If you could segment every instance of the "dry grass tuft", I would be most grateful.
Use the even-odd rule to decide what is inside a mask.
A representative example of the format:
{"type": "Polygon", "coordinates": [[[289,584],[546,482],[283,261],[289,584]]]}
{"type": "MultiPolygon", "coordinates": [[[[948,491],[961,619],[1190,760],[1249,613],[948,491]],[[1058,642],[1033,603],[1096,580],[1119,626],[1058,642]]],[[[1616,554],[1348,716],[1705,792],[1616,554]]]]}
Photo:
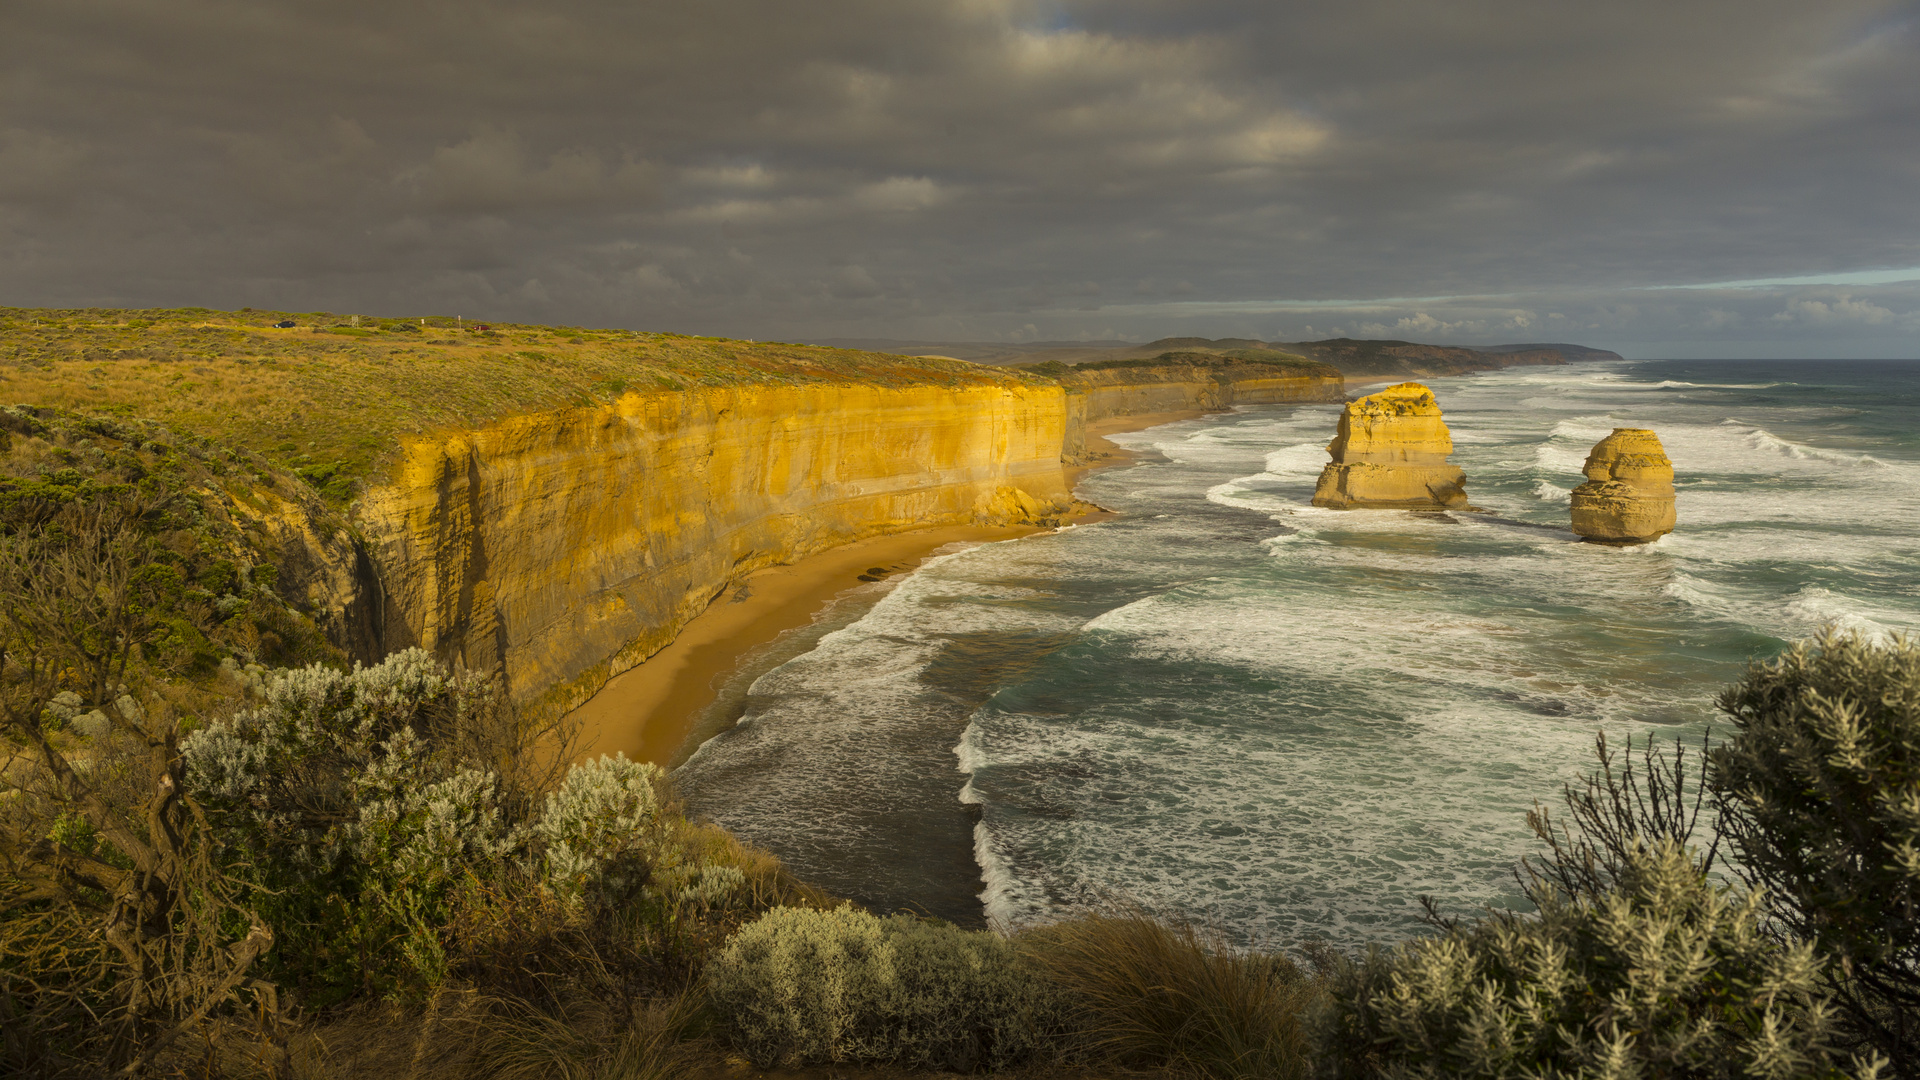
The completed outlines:
{"type": "Polygon", "coordinates": [[[571,1003],[573,1007],[554,1012],[504,1002],[496,1003],[485,1023],[474,1027],[472,1034],[478,1066],[466,1075],[497,1080],[664,1080],[684,1074],[693,1062],[711,1054],[710,1048],[685,1038],[699,1015],[700,1001],[695,994],[685,993],[676,997],[638,1002],[622,1016],[592,1000],[571,1003]]]}
{"type": "Polygon", "coordinates": [[[370,1076],[398,1080],[675,1080],[718,1058],[719,1050],[696,1033],[702,1002],[692,993],[646,1000],[624,1006],[581,994],[560,1005],[538,1005],[516,998],[491,995],[470,988],[441,990],[423,1007],[372,1003],[332,1011],[271,1043],[246,1024],[232,1021],[211,1025],[181,1043],[159,1065],[160,1074],[248,1080],[355,1080],[370,1076]]]}
{"type": "Polygon", "coordinates": [[[1311,1047],[1303,1015],[1324,991],[1321,979],[1282,956],[1236,951],[1219,937],[1188,924],[1168,924],[1135,907],[1118,905],[1107,910],[1024,932],[1015,940],[1070,1001],[1070,1012],[1086,1051],[1131,1067],[1168,1068],[1205,1077],[1292,1080],[1309,1072],[1311,1047]]]}

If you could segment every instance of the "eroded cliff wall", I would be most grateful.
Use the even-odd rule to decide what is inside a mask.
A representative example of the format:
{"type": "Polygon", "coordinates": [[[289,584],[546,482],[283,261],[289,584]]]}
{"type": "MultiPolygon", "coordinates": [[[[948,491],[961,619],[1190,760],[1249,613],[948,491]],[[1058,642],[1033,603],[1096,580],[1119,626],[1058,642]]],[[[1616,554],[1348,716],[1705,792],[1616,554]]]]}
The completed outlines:
{"type": "Polygon", "coordinates": [[[1297,373],[1265,363],[1192,365],[1130,366],[1088,370],[1076,369],[1059,377],[1061,382],[1083,398],[1083,422],[1093,422],[1113,417],[1195,410],[1222,410],[1240,404],[1262,404],[1342,401],[1345,391],[1343,378],[1331,369],[1309,370],[1297,373]]]}
{"type": "Polygon", "coordinates": [[[743,575],[866,536],[937,524],[1047,522],[1070,505],[1060,468],[1070,413],[1063,388],[1037,385],[887,386],[814,385],[701,388],[624,396],[608,404],[516,418],[477,431],[409,442],[392,482],[370,489],[359,504],[358,522],[382,570],[384,649],[419,644],[476,669],[502,671],[515,698],[568,708],[667,643],[726,586],[743,575]]]}
{"type": "Polygon", "coordinates": [[[379,570],[376,647],[355,652],[384,652],[416,644],[475,669],[501,672],[513,697],[554,710],[568,709],[669,642],[727,586],[745,575],[864,537],[941,524],[1055,524],[1072,503],[1061,466],[1084,461],[1087,423],[1116,416],[1226,407],[1239,403],[1341,400],[1338,374],[1296,374],[1238,364],[1078,372],[1051,386],[1029,378],[983,384],[736,386],[624,395],[610,403],[517,417],[473,431],[410,439],[389,482],[370,487],[357,506],[356,523],[379,570]]]}

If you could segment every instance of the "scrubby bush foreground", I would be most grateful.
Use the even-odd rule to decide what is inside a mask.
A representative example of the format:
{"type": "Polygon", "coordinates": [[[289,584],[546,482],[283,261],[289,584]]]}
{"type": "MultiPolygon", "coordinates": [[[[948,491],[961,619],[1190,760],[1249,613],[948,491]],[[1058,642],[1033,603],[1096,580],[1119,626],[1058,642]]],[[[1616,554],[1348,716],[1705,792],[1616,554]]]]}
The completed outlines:
{"type": "Polygon", "coordinates": [[[1820,966],[1807,942],[1782,945],[1764,935],[1758,894],[1714,886],[1686,852],[1669,839],[1631,852],[1614,887],[1598,897],[1571,899],[1546,894],[1537,917],[1501,915],[1369,958],[1336,982],[1327,1033],[1329,1070],[1337,1075],[1529,1077],[1534,1076],[1812,1077],[1845,1075],[1836,1048],[1836,1014],[1821,990],[1820,966]]]}
{"type": "Polygon", "coordinates": [[[289,1067],[294,1019],[328,1007],[382,1003],[436,1017],[451,993],[459,1016],[489,1016],[491,1028],[533,1030],[561,1015],[617,1040],[694,980],[705,956],[738,924],[773,905],[822,901],[769,858],[674,812],[658,769],[614,757],[565,767],[570,748],[501,705],[485,679],[444,668],[417,649],[351,672],[319,664],[278,671],[231,661],[181,667],[174,642],[221,614],[179,589],[179,566],[204,555],[168,491],[130,488],[96,493],[14,488],[0,515],[0,727],[6,741],[0,790],[0,1075],[151,1071],[185,1054],[204,1054],[203,1072],[236,1045],[274,1071],[289,1067]]]}
{"type": "Polygon", "coordinates": [[[618,758],[571,762],[562,733],[528,727],[482,679],[409,649],[368,668],[181,662],[185,630],[217,652],[252,638],[204,633],[216,610],[178,587],[181,567],[207,557],[160,490],[93,493],[36,488],[0,508],[0,716],[7,744],[0,808],[0,1073],[41,1076],[194,1072],[199,1075],[665,1076],[687,1062],[687,1036],[719,1039],[758,1065],[861,1064],[960,1071],[1099,1063],[1216,1077],[1808,1077],[1916,1075],[1920,948],[1913,907],[1920,877],[1920,649],[1831,635],[1755,667],[1720,700],[1733,729],[1694,778],[1683,755],[1613,758],[1566,793],[1566,817],[1530,816],[1546,847],[1519,875],[1538,912],[1436,922],[1439,934],[1355,961],[1316,952],[1313,971],[1123,907],[1008,936],[837,906],[717,828],[687,822],[658,769],[618,758]]]}
{"type": "Polygon", "coordinates": [[[1710,752],[1703,780],[1689,785],[1683,754],[1614,758],[1601,743],[1599,771],[1565,793],[1571,827],[1539,812],[1529,818],[1549,850],[1518,875],[1538,915],[1498,914],[1472,925],[1441,923],[1442,936],[1373,955],[1337,980],[1324,1022],[1323,1066],[1334,1076],[1828,1077],[1920,1074],[1920,932],[1913,905],[1920,878],[1920,648],[1905,638],[1879,644],[1853,634],[1831,633],[1754,667],[1719,699],[1733,734],[1710,752]]]}
{"type": "Polygon", "coordinates": [[[897,915],[885,919],[846,906],[832,911],[776,909],[741,930],[708,966],[708,986],[728,1037],[760,1066],[879,1061],[914,1067],[967,1071],[983,1066],[998,1068],[1032,1059],[1056,1026],[1057,1002],[1032,965],[1001,937],[897,915]]]}

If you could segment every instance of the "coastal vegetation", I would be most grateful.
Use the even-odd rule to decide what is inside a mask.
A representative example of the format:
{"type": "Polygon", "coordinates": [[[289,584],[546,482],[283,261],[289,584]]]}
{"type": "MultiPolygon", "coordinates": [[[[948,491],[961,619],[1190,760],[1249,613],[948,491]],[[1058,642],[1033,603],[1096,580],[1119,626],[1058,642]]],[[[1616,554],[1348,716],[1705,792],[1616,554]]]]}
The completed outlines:
{"type": "Polygon", "coordinates": [[[321,1075],[382,1061],[469,1075],[534,1075],[563,1061],[574,1075],[665,1075],[704,1046],[729,1047],[760,1064],[877,1064],[913,1068],[1149,1067],[1207,1076],[1518,1076],[1539,1074],[1825,1077],[1910,1069],[1915,819],[1911,755],[1920,723],[1920,648],[1834,634],[1756,667],[1721,699],[1734,735],[1711,751],[1702,783],[1677,753],[1618,769],[1602,744],[1600,770],[1566,793],[1570,818],[1534,817],[1547,852],[1520,872],[1537,914],[1497,912],[1467,923],[1435,915],[1438,935],[1356,959],[1312,949],[1312,969],[1123,907],[1004,937],[902,915],[870,916],[798,883],[771,858],[683,815],[658,769],[612,757],[566,764],[565,732],[527,724],[481,678],[408,650],[370,667],[193,665],[177,652],[181,627],[216,632],[211,606],[182,606],[170,551],[186,545],[173,522],[109,492],[12,519],[4,541],[5,726],[9,747],[0,866],[7,1067],[28,1076],[195,1067],[210,1075],[321,1075]]]}
{"type": "MultiPolygon", "coordinates": [[[[389,462],[398,436],[623,394],[758,382],[1056,386],[1054,377],[832,350],[611,332],[303,315],[193,312],[5,312],[6,388],[33,403],[0,410],[0,1072],[22,1075],[650,1077],[699,1074],[734,1056],[755,1065],[1267,1077],[1472,1076],[1865,1077],[1919,1072],[1920,646],[1833,633],[1755,665],[1719,701],[1729,733],[1704,758],[1629,746],[1565,792],[1565,812],[1532,816],[1543,854],[1515,870],[1534,912],[1432,913],[1433,935],[1356,957],[1309,942],[1240,943],[1125,903],[1019,932],[970,931],[910,914],[862,911],[795,878],[776,858],[684,813],[667,776],[649,764],[581,754],[565,721],[518,705],[496,669],[472,670],[418,647],[351,662],[312,552],[360,542],[345,503],[389,462]]],[[[1298,359],[1205,355],[1204,365],[1316,370],[1298,359]]]]}

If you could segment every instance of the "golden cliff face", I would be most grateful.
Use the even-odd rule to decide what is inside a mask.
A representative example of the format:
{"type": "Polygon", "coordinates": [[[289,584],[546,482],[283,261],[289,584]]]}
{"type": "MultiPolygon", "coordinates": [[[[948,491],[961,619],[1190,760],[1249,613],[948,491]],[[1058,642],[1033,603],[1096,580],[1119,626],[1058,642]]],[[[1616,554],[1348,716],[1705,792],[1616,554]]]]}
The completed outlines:
{"type": "Polygon", "coordinates": [[[1615,544],[1645,543],[1674,530],[1676,522],[1674,470],[1657,435],[1652,430],[1619,428],[1594,446],[1583,468],[1588,481],[1572,490],[1572,530],[1590,541],[1615,544]]]}
{"type": "Polygon", "coordinates": [[[1430,389],[1418,383],[1402,383],[1348,404],[1340,417],[1336,436],[1327,448],[1332,460],[1322,471],[1313,500],[1314,505],[1331,508],[1467,509],[1463,470],[1446,462],[1453,446],[1440,409],[1430,389]]]}
{"type": "Polygon", "coordinates": [[[867,536],[938,524],[1049,522],[1070,505],[1060,467],[1070,414],[1060,387],[817,385],[703,388],[623,397],[608,405],[516,418],[478,431],[411,442],[393,482],[366,493],[357,517],[382,569],[384,648],[419,644],[479,670],[502,669],[513,696],[564,710],[666,644],[728,584],[746,574],[867,536]]]}
{"type": "Polygon", "coordinates": [[[932,525],[1056,523],[1072,503],[1061,465],[1084,461],[1087,422],[1111,416],[1225,407],[1233,403],[1338,400],[1344,390],[1338,375],[1301,377],[1235,367],[1229,374],[1201,369],[1089,372],[1047,386],[1028,380],[952,385],[809,384],[713,387],[623,396],[610,404],[518,417],[474,431],[410,440],[390,483],[368,489],[355,517],[379,573],[370,608],[375,654],[417,644],[476,669],[502,672],[514,698],[566,710],[668,643],[728,585],[748,574],[858,539],[932,525]]]}

